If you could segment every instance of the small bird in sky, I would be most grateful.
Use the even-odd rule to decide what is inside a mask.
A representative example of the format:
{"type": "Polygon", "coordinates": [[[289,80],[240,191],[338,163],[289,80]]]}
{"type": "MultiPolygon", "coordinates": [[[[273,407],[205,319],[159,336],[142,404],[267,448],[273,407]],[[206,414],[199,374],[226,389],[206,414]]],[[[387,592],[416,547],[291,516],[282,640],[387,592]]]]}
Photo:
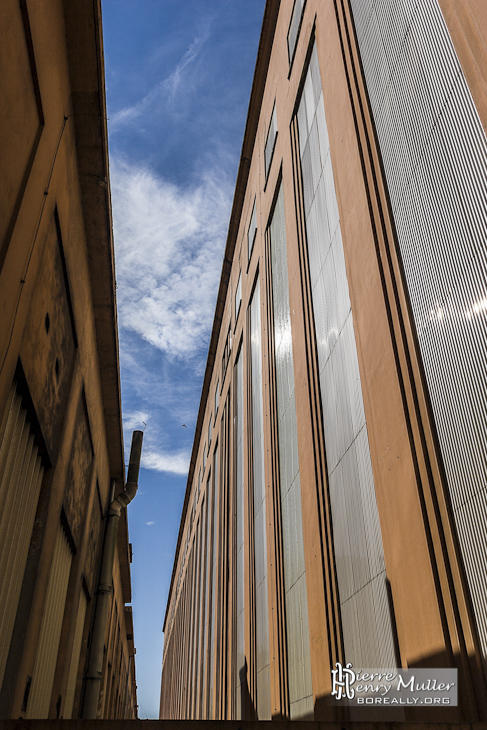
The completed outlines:
{"type": "Polygon", "coordinates": [[[187,428],[186,424],[182,424],[181,427],[183,427],[187,428]]]}

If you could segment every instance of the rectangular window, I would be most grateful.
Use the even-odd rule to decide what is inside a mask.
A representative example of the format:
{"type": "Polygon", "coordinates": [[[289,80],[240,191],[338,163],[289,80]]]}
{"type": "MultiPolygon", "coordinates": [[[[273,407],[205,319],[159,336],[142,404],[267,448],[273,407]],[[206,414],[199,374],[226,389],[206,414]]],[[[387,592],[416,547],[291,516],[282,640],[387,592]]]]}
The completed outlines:
{"type": "Polygon", "coordinates": [[[265,156],[265,177],[267,181],[267,179],[273,155],[276,141],[277,137],[277,123],[276,108],[274,103],[274,106],[268,131],[266,140],[264,158],[265,156]]]}
{"type": "Polygon", "coordinates": [[[231,349],[231,327],[229,327],[227,334],[224,351],[222,359],[222,385],[225,378],[227,366],[230,359],[231,349]]]}
{"type": "Polygon", "coordinates": [[[245,642],[245,584],[244,509],[245,496],[244,489],[244,446],[243,417],[244,401],[243,364],[242,348],[240,348],[234,368],[234,445],[236,458],[234,509],[235,513],[236,541],[234,549],[235,561],[236,601],[235,617],[236,625],[236,668],[234,680],[236,703],[236,719],[241,719],[245,710],[242,711],[242,684],[247,680],[246,671],[245,642]]]}
{"type": "Polygon", "coordinates": [[[305,0],[295,0],[294,6],[289,29],[287,39],[289,63],[292,63],[295,51],[300,28],[303,8],[305,4],[305,0]]]}
{"type": "Polygon", "coordinates": [[[271,720],[269,621],[267,568],[265,463],[263,393],[260,284],[258,278],[250,305],[251,395],[251,413],[253,508],[253,520],[255,547],[254,551],[255,627],[257,640],[256,653],[256,680],[257,696],[256,709],[259,720],[271,720]]]}
{"type": "Polygon", "coordinates": [[[208,426],[208,454],[209,454],[211,446],[212,430],[212,416],[210,412],[210,414],[208,426]]]}
{"type": "Polygon", "coordinates": [[[294,372],[289,294],[285,219],[283,189],[281,184],[269,229],[274,329],[275,368],[279,479],[282,526],[285,618],[287,639],[288,683],[291,721],[312,715],[313,707],[306,579],[301,504],[300,475],[298,449],[294,372]]]}
{"type": "Polygon", "coordinates": [[[220,384],[218,380],[217,382],[215,392],[215,423],[216,421],[219,406],[219,402],[220,384]]]}
{"type": "Polygon", "coordinates": [[[235,294],[235,324],[237,322],[242,300],[242,288],[241,273],[240,271],[235,294]]]}
{"type": "Polygon", "coordinates": [[[256,197],[254,200],[250,222],[248,230],[248,258],[250,262],[250,260],[256,235],[257,230],[256,219],[256,197]]]}

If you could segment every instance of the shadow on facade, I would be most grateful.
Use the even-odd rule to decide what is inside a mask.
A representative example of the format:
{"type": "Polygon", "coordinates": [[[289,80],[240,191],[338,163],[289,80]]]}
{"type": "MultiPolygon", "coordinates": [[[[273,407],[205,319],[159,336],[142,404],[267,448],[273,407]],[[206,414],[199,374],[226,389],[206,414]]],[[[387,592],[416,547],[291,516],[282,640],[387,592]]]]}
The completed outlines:
{"type": "Polygon", "coordinates": [[[253,721],[257,720],[257,712],[250,693],[248,682],[248,667],[246,657],[244,664],[239,671],[241,702],[242,713],[243,719],[253,721]]]}

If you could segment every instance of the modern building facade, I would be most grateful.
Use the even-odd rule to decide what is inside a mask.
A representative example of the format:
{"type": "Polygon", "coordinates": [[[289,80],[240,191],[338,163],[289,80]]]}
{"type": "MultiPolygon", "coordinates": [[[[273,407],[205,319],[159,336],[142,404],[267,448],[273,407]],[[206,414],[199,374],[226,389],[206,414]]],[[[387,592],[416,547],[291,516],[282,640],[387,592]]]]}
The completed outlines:
{"type": "Polygon", "coordinates": [[[331,671],[339,661],[358,667],[457,667],[460,705],[445,710],[405,709],[397,719],[487,720],[487,550],[486,546],[487,238],[487,16],[480,0],[400,0],[394,3],[371,0],[267,0],[264,17],[164,627],[161,718],[326,719],[347,717],[331,696],[331,671]]]}
{"type": "MultiPolygon", "coordinates": [[[[0,7],[0,348],[0,718],[76,718],[81,716],[108,506],[125,482],[122,436],[113,249],[109,187],[100,3],[53,0],[4,0],[0,7]]],[[[113,573],[111,612],[106,627],[104,661],[99,678],[101,686],[98,717],[137,717],[130,573],[130,550],[125,512],[120,521],[113,573]]]]}

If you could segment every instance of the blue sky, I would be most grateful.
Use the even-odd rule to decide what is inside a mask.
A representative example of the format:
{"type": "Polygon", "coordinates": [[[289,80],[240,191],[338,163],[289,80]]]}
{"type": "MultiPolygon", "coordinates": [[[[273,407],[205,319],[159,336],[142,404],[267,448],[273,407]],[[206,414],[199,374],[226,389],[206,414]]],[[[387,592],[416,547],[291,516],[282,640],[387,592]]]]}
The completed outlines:
{"type": "Polygon", "coordinates": [[[138,494],[129,508],[129,528],[133,549],[132,580],[139,707],[139,717],[158,717],[163,636],[162,625],[170,580],[208,345],[264,7],[266,0],[102,0],[112,196],[116,255],[122,392],[126,451],[130,448],[131,430],[145,427],[143,457],[138,494]]]}

